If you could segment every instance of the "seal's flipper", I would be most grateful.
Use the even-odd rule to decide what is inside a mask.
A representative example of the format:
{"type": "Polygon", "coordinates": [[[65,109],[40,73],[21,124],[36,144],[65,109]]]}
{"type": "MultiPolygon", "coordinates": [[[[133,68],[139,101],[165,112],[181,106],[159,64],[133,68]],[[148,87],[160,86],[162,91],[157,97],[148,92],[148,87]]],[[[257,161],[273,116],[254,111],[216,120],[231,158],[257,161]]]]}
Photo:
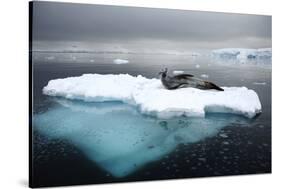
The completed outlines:
{"type": "Polygon", "coordinates": [[[205,81],[206,87],[209,89],[213,89],[221,91],[224,91],[224,89],[223,89],[211,82],[209,82],[205,81]]]}

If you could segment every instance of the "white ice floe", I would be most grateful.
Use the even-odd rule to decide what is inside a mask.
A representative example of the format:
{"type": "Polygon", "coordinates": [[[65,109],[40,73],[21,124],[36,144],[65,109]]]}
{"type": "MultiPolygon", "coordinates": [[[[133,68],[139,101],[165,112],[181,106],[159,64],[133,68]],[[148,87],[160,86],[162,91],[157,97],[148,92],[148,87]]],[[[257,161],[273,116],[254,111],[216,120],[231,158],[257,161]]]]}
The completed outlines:
{"type": "Polygon", "coordinates": [[[209,75],[205,74],[201,74],[200,77],[205,78],[209,78],[209,75]]]}
{"type": "Polygon", "coordinates": [[[126,74],[113,75],[113,74],[104,75],[96,74],[85,74],[78,77],[70,77],[62,79],[57,79],[49,81],[47,85],[43,89],[43,93],[47,95],[64,97],[68,99],[77,99],[89,102],[121,101],[129,104],[136,105],[142,113],[156,116],[160,118],[168,118],[182,116],[205,116],[205,112],[230,113],[239,114],[251,118],[261,112],[261,104],[258,96],[255,91],[248,89],[245,87],[222,87],[226,91],[222,92],[213,90],[201,90],[193,88],[183,88],[175,90],[168,90],[163,87],[159,79],[149,79],[139,75],[136,77],[126,74]]]}
{"type": "Polygon", "coordinates": [[[252,84],[257,85],[266,85],[266,82],[255,82],[252,84]]]}
{"type": "Polygon", "coordinates": [[[129,60],[121,59],[114,59],[113,63],[114,62],[116,64],[125,64],[129,63],[129,60]]]}
{"type": "MultiPolygon", "coordinates": [[[[236,48],[223,48],[225,49],[221,49],[213,50],[212,53],[213,58],[217,58],[225,60],[236,60],[239,62],[244,63],[247,61],[252,61],[271,60],[272,54],[272,49],[270,48],[254,49],[236,48]]],[[[268,61],[266,62],[270,62],[272,61],[268,61]]]]}
{"type": "Polygon", "coordinates": [[[200,66],[199,64],[195,64],[197,65],[195,66],[197,69],[201,67],[200,66]]]}
{"type": "Polygon", "coordinates": [[[181,70],[174,70],[173,73],[174,75],[183,74],[185,72],[181,70]]]}

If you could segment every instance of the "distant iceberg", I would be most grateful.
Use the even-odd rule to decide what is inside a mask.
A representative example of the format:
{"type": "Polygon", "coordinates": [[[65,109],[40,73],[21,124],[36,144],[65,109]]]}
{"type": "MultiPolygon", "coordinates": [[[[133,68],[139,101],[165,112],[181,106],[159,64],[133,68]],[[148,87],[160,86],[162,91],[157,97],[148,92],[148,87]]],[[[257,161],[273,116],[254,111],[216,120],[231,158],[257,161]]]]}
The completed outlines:
{"type": "Polygon", "coordinates": [[[121,59],[115,59],[113,62],[116,64],[125,64],[129,63],[129,60],[121,59]]]}
{"type": "Polygon", "coordinates": [[[163,87],[160,80],[155,78],[151,79],[146,78],[140,75],[136,77],[126,74],[113,75],[113,74],[104,75],[96,74],[85,74],[78,77],[70,77],[62,79],[57,79],[49,81],[47,85],[43,89],[43,93],[47,95],[54,96],[64,97],[68,99],[76,99],[91,102],[122,101],[122,102],[137,106],[142,113],[155,116],[159,118],[167,118],[183,116],[197,116],[204,117],[206,112],[227,113],[232,113],[242,115],[251,118],[261,112],[261,104],[258,96],[255,91],[248,89],[245,87],[223,87],[224,92],[219,92],[211,90],[201,90],[193,88],[184,88],[176,90],[168,90],[163,87]]]}
{"type": "Polygon", "coordinates": [[[213,50],[212,53],[211,52],[213,58],[225,60],[233,60],[237,61],[241,63],[246,63],[247,61],[251,62],[255,61],[258,63],[259,61],[267,63],[271,63],[272,53],[272,49],[270,48],[253,49],[235,48],[223,48],[225,49],[221,49],[213,50]]]}

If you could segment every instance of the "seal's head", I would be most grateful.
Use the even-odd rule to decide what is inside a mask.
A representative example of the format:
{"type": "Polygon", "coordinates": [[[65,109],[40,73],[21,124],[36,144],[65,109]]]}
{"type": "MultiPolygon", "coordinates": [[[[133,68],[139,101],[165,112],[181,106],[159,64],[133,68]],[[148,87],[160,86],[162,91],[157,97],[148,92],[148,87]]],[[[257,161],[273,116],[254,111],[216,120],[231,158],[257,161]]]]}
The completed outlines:
{"type": "Polygon", "coordinates": [[[166,67],[165,69],[160,71],[158,74],[163,77],[166,77],[168,70],[166,67]]]}

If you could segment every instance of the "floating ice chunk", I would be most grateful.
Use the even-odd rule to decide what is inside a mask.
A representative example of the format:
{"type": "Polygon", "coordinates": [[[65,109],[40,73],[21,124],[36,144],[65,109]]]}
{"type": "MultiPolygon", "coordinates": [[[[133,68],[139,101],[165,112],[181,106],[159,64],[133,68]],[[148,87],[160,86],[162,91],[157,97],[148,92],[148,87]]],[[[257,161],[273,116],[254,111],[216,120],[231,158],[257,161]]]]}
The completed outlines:
{"type": "Polygon", "coordinates": [[[223,138],[228,138],[228,136],[226,134],[222,133],[218,135],[223,138]]]}
{"type": "Polygon", "coordinates": [[[197,65],[195,66],[197,69],[201,67],[200,66],[199,64],[195,64],[197,65]]]}
{"type": "Polygon", "coordinates": [[[173,73],[174,75],[183,74],[185,72],[181,70],[174,70],[173,73]]]}
{"type": "Polygon", "coordinates": [[[209,75],[205,74],[201,74],[200,77],[205,78],[209,78],[209,75]]]}
{"type": "Polygon", "coordinates": [[[266,82],[255,82],[252,84],[257,85],[266,85],[266,82]]]}
{"type": "Polygon", "coordinates": [[[228,113],[233,113],[243,115],[250,118],[261,112],[261,104],[258,95],[252,90],[250,90],[245,87],[222,87],[226,91],[221,92],[213,90],[201,90],[193,88],[183,88],[175,90],[168,90],[163,87],[159,79],[149,79],[139,75],[136,77],[126,74],[113,75],[113,74],[104,75],[96,74],[85,74],[78,77],[71,77],[63,79],[57,79],[49,81],[47,85],[43,89],[43,93],[47,95],[64,97],[68,99],[77,99],[90,102],[121,101],[129,104],[136,105],[142,113],[152,115],[161,118],[168,118],[182,116],[205,116],[205,112],[228,113]]]}
{"type": "Polygon", "coordinates": [[[125,64],[129,63],[129,60],[121,59],[115,59],[113,62],[116,64],[125,64]]]}
{"type": "Polygon", "coordinates": [[[91,64],[92,63],[96,61],[94,59],[90,59],[91,64]]]}

